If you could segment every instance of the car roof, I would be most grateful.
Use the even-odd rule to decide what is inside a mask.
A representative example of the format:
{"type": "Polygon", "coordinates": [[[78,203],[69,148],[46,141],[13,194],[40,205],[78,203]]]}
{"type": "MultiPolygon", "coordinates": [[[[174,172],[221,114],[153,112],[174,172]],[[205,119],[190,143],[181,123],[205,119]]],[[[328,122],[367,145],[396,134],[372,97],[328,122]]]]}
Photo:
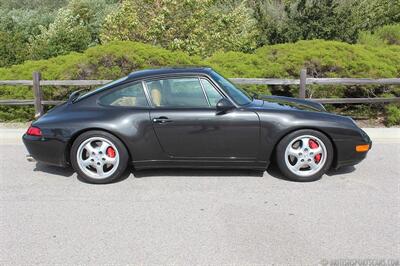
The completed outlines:
{"type": "Polygon", "coordinates": [[[81,96],[79,99],[83,99],[108,89],[112,86],[113,87],[125,82],[140,79],[144,79],[155,76],[159,76],[173,74],[171,75],[178,74],[210,74],[214,71],[208,67],[170,67],[168,68],[151,69],[136,71],[131,73],[127,76],[117,80],[115,80],[81,96]]]}
{"type": "Polygon", "coordinates": [[[136,71],[131,73],[126,77],[130,80],[135,79],[145,78],[153,76],[165,75],[172,74],[210,74],[211,71],[212,73],[212,69],[208,67],[173,67],[171,68],[167,68],[151,69],[136,71]]]}

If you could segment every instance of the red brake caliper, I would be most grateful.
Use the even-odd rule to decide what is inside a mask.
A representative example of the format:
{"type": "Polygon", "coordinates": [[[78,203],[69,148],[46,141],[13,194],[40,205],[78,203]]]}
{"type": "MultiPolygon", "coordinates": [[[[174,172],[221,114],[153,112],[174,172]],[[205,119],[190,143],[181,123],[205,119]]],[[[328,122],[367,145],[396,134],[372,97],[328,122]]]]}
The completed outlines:
{"type": "MultiPolygon", "coordinates": [[[[315,149],[319,147],[318,143],[315,141],[311,139],[309,141],[309,145],[311,149],[315,149]]],[[[321,155],[320,153],[316,155],[315,155],[314,159],[316,163],[320,163],[319,162],[321,159],[321,155]]]]}
{"type": "Polygon", "coordinates": [[[107,156],[111,158],[114,158],[116,155],[115,151],[112,147],[108,147],[106,151],[107,156]]]}

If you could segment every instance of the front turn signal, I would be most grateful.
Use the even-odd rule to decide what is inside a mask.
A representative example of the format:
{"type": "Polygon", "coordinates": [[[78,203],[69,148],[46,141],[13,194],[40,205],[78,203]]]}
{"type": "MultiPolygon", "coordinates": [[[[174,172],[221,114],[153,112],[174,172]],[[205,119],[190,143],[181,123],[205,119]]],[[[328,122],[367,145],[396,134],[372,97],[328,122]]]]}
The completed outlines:
{"type": "Polygon", "coordinates": [[[359,152],[365,152],[369,150],[370,146],[369,144],[364,144],[362,145],[357,145],[356,147],[356,151],[359,152]]]}

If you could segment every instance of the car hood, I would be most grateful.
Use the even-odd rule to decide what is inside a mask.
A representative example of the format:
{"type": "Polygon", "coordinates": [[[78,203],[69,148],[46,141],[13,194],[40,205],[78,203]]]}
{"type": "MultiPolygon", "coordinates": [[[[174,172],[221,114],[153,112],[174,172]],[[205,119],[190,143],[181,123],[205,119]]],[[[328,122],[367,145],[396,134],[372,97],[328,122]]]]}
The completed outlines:
{"type": "Polygon", "coordinates": [[[259,96],[258,99],[254,99],[250,106],[254,108],[267,109],[275,109],[298,110],[309,111],[320,112],[326,112],[326,111],[322,104],[308,100],[299,99],[295,98],[279,96],[259,96]]]}

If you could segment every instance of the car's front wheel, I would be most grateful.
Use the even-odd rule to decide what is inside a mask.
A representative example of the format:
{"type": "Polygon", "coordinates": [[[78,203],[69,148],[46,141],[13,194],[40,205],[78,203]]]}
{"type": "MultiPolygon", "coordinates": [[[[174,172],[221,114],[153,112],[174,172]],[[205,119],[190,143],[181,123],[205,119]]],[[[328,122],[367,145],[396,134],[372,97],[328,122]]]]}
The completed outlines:
{"type": "Polygon", "coordinates": [[[126,169],[128,164],[128,153],[123,143],[117,138],[111,134],[101,131],[88,131],[77,137],[72,146],[71,151],[71,164],[79,176],[86,182],[100,184],[109,183],[115,181],[122,176],[126,169]]]}
{"type": "Polygon", "coordinates": [[[313,130],[299,130],[285,136],[279,143],[276,150],[277,162],[278,166],[283,174],[288,178],[295,181],[301,181],[305,182],[318,180],[329,169],[333,159],[334,152],[331,142],[327,136],[320,132],[313,130]]]}

